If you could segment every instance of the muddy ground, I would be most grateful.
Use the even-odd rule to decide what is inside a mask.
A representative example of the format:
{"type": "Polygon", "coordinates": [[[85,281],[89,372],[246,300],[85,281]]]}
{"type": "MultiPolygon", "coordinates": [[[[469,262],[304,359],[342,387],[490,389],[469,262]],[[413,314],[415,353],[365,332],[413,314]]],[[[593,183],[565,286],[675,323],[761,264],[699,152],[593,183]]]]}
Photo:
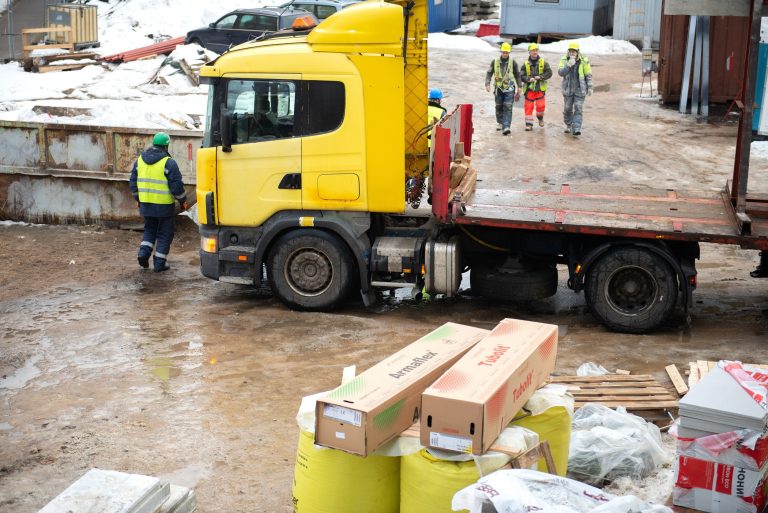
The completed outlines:
{"type": "MultiPolygon", "coordinates": [[[[344,366],[368,367],[448,320],[490,329],[503,317],[517,317],[560,325],[557,372],[572,373],[585,360],[654,376],[668,383],[663,367],[672,362],[684,367],[690,360],[726,358],[768,362],[768,281],[748,278],[757,255],[734,247],[702,246],[699,282],[689,320],[681,314],[656,333],[640,336],[609,333],[586,313],[582,296],[565,289],[562,270],[559,294],[544,301],[502,305],[472,297],[467,291],[457,299],[425,302],[387,298],[370,310],[354,300],[334,314],[290,312],[266,290],[212,282],[199,275],[195,226],[183,217],[171,253],[172,271],[160,275],[138,269],[135,258],[139,232],[91,226],[0,225],[0,429],[0,512],[34,513],[91,467],[154,475],[197,490],[200,512],[291,512],[291,484],[298,431],[294,419],[301,397],[337,386],[344,366]]],[[[446,103],[476,102],[475,162],[485,186],[508,187],[518,180],[606,184],[628,183],[666,187],[720,188],[730,176],[736,125],[695,122],[639,96],[640,57],[592,57],[597,93],[588,100],[583,137],[579,141],[561,133],[559,79],[554,78],[545,128],[524,134],[520,107],[516,106],[513,136],[504,138],[494,131],[491,96],[483,91],[483,73],[492,55],[440,50],[432,55],[432,85],[441,87],[450,95],[446,103]]],[[[760,189],[759,177],[767,162],[757,161],[752,175],[760,189]]]]}

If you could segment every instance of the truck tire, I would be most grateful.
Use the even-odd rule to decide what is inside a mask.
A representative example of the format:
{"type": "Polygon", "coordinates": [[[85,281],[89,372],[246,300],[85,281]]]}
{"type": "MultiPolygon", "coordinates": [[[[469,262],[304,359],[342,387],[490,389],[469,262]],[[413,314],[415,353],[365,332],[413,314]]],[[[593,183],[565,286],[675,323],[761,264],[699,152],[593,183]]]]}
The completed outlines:
{"type": "Polygon", "coordinates": [[[273,293],[284,303],[290,307],[298,310],[329,311],[338,307],[349,295],[353,282],[354,265],[350,254],[345,244],[334,235],[317,229],[303,229],[289,232],[281,236],[272,246],[267,261],[267,274],[273,293]]]}
{"type": "Polygon", "coordinates": [[[479,266],[473,266],[470,273],[470,285],[473,292],[486,298],[504,301],[517,301],[548,298],[557,292],[558,276],[555,266],[536,267],[531,269],[479,266]]]}
{"type": "Polygon", "coordinates": [[[649,332],[665,321],[674,310],[677,301],[678,287],[677,276],[668,262],[661,256],[647,249],[632,247],[611,249],[588,269],[585,284],[585,296],[587,304],[594,315],[607,327],[613,331],[638,334],[649,332]]]}

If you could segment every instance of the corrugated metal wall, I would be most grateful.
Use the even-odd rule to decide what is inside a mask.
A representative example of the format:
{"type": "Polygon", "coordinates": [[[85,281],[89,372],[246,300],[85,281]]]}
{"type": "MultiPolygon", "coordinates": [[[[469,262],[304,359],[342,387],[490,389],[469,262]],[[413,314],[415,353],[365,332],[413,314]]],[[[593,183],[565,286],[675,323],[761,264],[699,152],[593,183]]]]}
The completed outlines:
{"type": "MultiPolygon", "coordinates": [[[[714,103],[726,103],[733,100],[739,92],[743,75],[747,40],[746,35],[749,29],[749,19],[744,17],[711,17],[710,48],[710,57],[709,100],[714,103]]],[[[689,16],[674,16],[662,15],[661,38],[659,48],[659,63],[658,90],[663,102],[668,103],[679,102],[682,88],[683,69],[689,22],[689,16]]]]}
{"type": "Polygon", "coordinates": [[[602,34],[611,30],[613,22],[613,0],[562,0],[556,1],[534,0],[502,0],[500,29],[502,34],[515,35],[534,35],[542,33],[563,34],[602,34]]]}
{"type": "Polygon", "coordinates": [[[650,36],[653,47],[658,47],[660,40],[661,28],[662,0],[616,0],[614,9],[613,30],[613,38],[630,41],[641,45],[645,35],[650,36]]]}

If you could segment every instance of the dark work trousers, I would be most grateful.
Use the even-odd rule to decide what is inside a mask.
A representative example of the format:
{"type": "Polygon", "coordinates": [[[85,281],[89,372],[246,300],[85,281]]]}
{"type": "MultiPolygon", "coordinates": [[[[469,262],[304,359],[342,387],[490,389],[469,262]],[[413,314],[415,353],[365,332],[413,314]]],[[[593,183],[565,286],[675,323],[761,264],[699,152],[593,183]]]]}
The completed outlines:
{"type": "Polygon", "coordinates": [[[510,128],[514,103],[514,97],[515,95],[514,90],[506,91],[496,88],[495,91],[495,107],[496,121],[504,129],[510,128]]]}
{"type": "Polygon", "coordinates": [[[147,216],[145,219],[144,232],[138,254],[139,258],[143,257],[148,258],[154,249],[154,257],[153,262],[154,270],[159,271],[165,266],[167,258],[174,235],[175,225],[175,221],[174,217],[153,217],[147,216]]]}

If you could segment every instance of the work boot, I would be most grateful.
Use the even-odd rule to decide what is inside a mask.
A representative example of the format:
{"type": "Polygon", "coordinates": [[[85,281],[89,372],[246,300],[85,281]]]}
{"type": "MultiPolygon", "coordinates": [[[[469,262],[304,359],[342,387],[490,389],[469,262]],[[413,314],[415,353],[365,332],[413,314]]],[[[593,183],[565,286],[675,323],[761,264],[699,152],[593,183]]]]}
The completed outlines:
{"type": "Polygon", "coordinates": [[[576,130],[572,132],[574,136],[579,136],[581,135],[581,131],[580,130],[576,130]]]}
{"type": "Polygon", "coordinates": [[[768,278],[768,251],[760,251],[760,262],[754,271],[750,272],[750,276],[754,278],[768,278]]]}
{"type": "Polygon", "coordinates": [[[511,132],[510,128],[504,128],[502,133],[505,135],[505,136],[510,134],[511,132]]]}
{"type": "Polygon", "coordinates": [[[543,127],[544,125],[544,119],[542,118],[538,118],[538,123],[540,127],[543,127]]]}
{"type": "Polygon", "coordinates": [[[138,263],[142,268],[147,269],[149,266],[149,255],[144,256],[140,254],[137,258],[138,263]]]}
{"type": "Polygon", "coordinates": [[[154,272],[158,273],[166,271],[170,269],[170,266],[165,259],[157,259],[157,257],[154,261],[154,272]]]}
{"type": "Polygon", "coordinates": [[[531,124],[526,124],[525,129],[525,131],[532,131],[533,129],[533,125],[531,124]]]}
{"type": "Polygon", "coordinates": [[[502,131],[503,129],[503,125],[499,123],[498,125],[497,123],[497,127],[496,130],[498,131],[502,131]]]}
{"type": "Polygon", "coordinates": [[[566,133],[566,134],[571,132],[571,125],[566,125],[565,130],[564,128],[564,133],[566,133]]]}

